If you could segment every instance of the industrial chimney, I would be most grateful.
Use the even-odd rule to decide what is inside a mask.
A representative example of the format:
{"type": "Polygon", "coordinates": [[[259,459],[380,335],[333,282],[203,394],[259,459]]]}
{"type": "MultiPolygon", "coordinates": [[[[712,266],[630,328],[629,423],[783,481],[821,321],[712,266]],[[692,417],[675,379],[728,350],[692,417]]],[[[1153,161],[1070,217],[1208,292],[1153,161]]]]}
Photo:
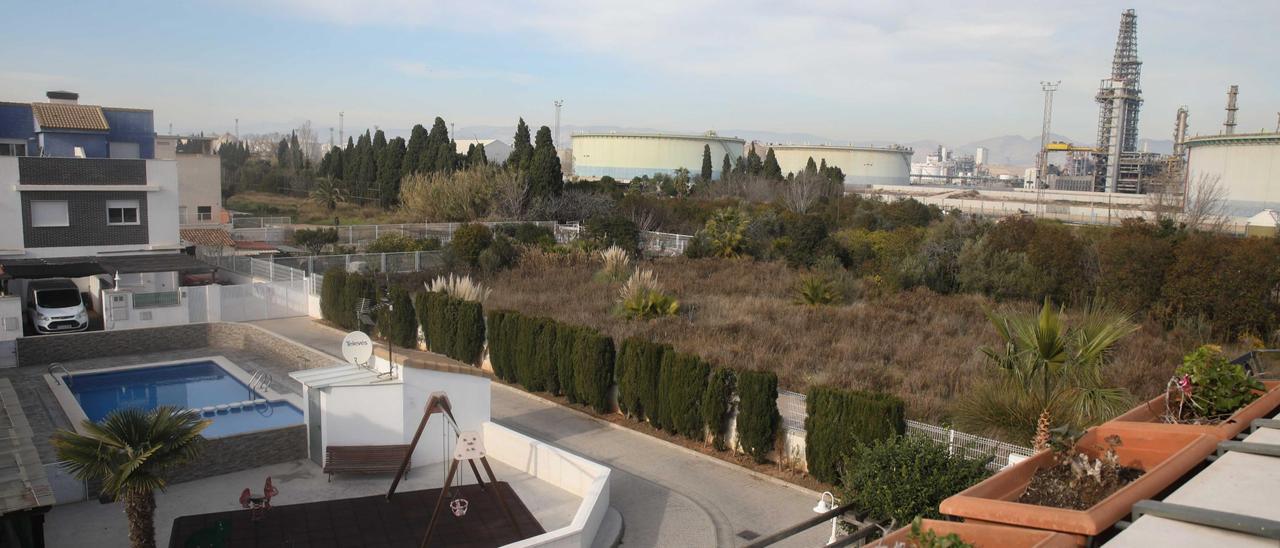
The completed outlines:
{"type": "Polygon", "coordinates": [[[1227,116],[1224,125],[1224,131],[1226,135],[1230,135],[1234,134],[1236,123],[1237,101],[1238,85],[1233,85],[1229,87],[1227,107],[1226,106],[1227,116]]]}
{"type": "Polygon", "coordinates": [[[78,104],[78,93],[69,91],[49,91],[45,94],[51,103],[68,104],[78,104]]]}

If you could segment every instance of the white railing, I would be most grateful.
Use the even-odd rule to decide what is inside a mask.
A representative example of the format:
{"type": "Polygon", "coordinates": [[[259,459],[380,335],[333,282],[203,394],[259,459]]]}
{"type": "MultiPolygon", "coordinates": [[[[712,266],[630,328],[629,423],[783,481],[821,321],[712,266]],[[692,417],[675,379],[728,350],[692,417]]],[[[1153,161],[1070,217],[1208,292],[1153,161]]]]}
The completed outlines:
{"type": "Polygon", "coordinates": [[[263,228],[277,226],[286,226],[292,223],[291,217],[284,216],[272,217],[242,217],[232,217],[232,224],[233,228],[263,228]]]}
{"type": "Polygon", "coordinates": [[[647,231],[639,231],[642,250],[655,255],[670,256],[676,256],[683,255],[688,244],[694,237],[687,235],[647,231]]]}
{"type": "Polygon", "coordinates": [[[302,281],[307,279],[307,273],[301,270],[284,265],[277,265],[271,261],[252,257],[228,255],[211,255],[199,254],[198,258],[203,261],[219,268],[264,281],[302,281]]]}
{"type": "MultiPolygon", "coordinates": [[[[994,471],[1003,468],[1009,461],[1009,455],[1032,455],[1031,449],[954,430],[911,420],[907,420],[907,434],[922,435],[937,443],[947,446],[950,454],[959,454],[968,459],[985,459],[993,457],[987,468],[994,471]]],[[[784,429],[802,435],[805,431],[805,419],[807,415],[805,394],[780,389],[777,402],[784,429]]]]}

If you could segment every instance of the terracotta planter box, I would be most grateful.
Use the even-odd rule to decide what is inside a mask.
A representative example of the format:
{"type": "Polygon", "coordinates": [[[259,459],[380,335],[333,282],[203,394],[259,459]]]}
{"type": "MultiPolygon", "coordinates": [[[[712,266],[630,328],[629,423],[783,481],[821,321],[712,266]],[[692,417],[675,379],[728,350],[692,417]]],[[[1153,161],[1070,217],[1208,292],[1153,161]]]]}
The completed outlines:
{"type": "MultiPolygon", "coordinates": [[[[933,531],[940,536],[955,533],[964,541],[978,548],[1069,548],[1078,545],[1075,536],[1049,531],[969,522],[965,523],[926,519],[922,521],[923,529],[933,531]]],[[[869,546],[892,548],[899,542],[909,547],[914,545],[908,540],[911,527],[908,525],[889,534],[869,546]]]]}
{"type": "Polygon", "coordinates": [[[1280,381],[1263,381],[1266,391],[1259,399],[1240,409],[1227,420],[1215,425],[1194,425],[1174,424],[1159,422],[1159,417],[1164,413],[1167,394],[1163,394],[1110,421],[1136,427],[1151,428],[1167,431],[1179,431],[1206,434],[1221,440],[1230,440],[1249,427],[1250,423],[1255,419],[1269,416],[1280,404],[1280,381]]]}
{"type": "Polygon", "coordinates": [[[943,501],[938,509],[942,514],[991,523],[1006,524],[1095,537],[1129,514],[1134,503],[1154,496],[1180,478],[1214,451],[1219,440],[1203,434],[1133,427],[1116,423],[1108,423],[1088,431],[1077,445],[1078,450],[1096,458],[1105,448],[1104,439],[1113,434],[1121,437],[1122,445],[1116,449],[1121,465],[1145,470],[1142,476],[1087,510],[1073,510],[1015,502],[1025,490],[1038,468],[1052,466],[1053,458],[1051,451],[1043,451],[943,501]]]}

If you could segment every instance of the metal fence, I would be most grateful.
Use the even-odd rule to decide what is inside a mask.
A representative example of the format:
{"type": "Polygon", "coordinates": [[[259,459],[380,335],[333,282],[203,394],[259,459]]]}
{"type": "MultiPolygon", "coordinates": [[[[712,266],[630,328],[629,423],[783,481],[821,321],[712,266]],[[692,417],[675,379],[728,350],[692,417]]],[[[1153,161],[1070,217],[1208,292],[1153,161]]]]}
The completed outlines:
{"type": "Polygon", "coordinates": [[[339,267],[345,270],[362,270],[393,273],[416,272],[444,266],[444,255],[442,251],[421,251],[419,252],[347,254],[341,255],[319,255],[284,257],[272,257],[262,259],[279,266],[285,266],[297,269],[309,274],[325,272],[334,267],[339,267]]]}
{"type": "Polygon", "coordinates": [[[647,231],[640,231],[640,238],[642,250],[654,255],[669,256],[676,256],[683,255],[688,244],[694,237],[687,235],[647,231]]]}
{"type": "MultiPolygon", "coordinates": [[[[319,228],[336,230],[338,237],[337,245],[352,246],[367,245],[382,236],[390,234],[398,234],[417,239],[433,238],[444,244],[450,242],[455,231],[466,223],[407,223],[401,224],[351,225],[333,227],[325,226],[289,225],[233,228],[231,232],[233,239],[239,240],[260,241],[275,244],[291,243],[293,231],[298,229],[319,228]]],[[[492,229],[508,225],[533,224],[550,228],[555,231],[559,225],[554,221],[481,222],[492,229]]]]}
{"type": "Polygon", "coordinates": [[[277,265],[271,261],[252,257],[225,255],[206,255],[202,254],[197,257],[203,261],[219,268],[264,281],[301,281],[307,279],[307,273],[301,270],[284,265],[277,265]]]}
{"type": "MultiPolygon", "coordinates": [[[[1010,455],[1032,455],[1031,449],[917,421],[907,420],[907,433],[924,436],[935,442],[946,446],[951,454],[958,454],[970,459],[985,459],[993,457],[986,467],[994,471],[1001,469],[1007,464],[1010,455]]],[[[777,404],[784,428],[801,435],[805,432],[806,404],[806,394],[783,390],[779,390],[777,404]]]]}
{"type": "Polygon", "coordinates": [[[277,226],[286,226],[292,223],[291,217],[284,216],[276,217],[242,217],[232,217],[232,228],[261,228],[277,226]]]}

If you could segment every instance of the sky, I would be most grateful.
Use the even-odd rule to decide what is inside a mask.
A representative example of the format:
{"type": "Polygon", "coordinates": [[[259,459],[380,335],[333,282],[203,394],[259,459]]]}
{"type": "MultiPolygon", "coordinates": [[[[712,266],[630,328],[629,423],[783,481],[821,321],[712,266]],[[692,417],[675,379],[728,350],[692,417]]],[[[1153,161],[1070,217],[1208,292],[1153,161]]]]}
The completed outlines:
{"type": "Polygon", "coordinates": [[[931,139],[958,144],[1001,135],[1039,135],[1043,102],[1040,81],[1062,81],[1054,103],[1053,132],[1091,143],[1097,130],[1096,88],[1109,72],[1121,11],[1136,8],[1143,95],[1140,137],[1170,140],[1177,106],[1189,106],[1191,133],[1218,133],[1229,84],[1240,85],[1239,132],[1275,129],[1280,108],[1279,34],[1280,3],[1275,0],[1205,1],[998,0],[944,1],[879,0],[743,1],[655,0],[617,2],[605,0],[473,1],[399,0],[237,0],[174,2],[44,2],[6,9],[6,56],[0,67],[0,100],[35,101],[50,89],[78,90],[84,103],[154,109],[158,132],[231,132],[238,117],[242,133],[285,131],[309,119],[325,140],[343,110],[347,131],[375,126],[399,130],[441,116],[458,126],[511,125],[521,115],[534,126],[553,123],[553,100],[564,100],[563,125],[601,125],[697,132],[720,128],[806,133],[842,140],[897,142],[931,139]]]}

